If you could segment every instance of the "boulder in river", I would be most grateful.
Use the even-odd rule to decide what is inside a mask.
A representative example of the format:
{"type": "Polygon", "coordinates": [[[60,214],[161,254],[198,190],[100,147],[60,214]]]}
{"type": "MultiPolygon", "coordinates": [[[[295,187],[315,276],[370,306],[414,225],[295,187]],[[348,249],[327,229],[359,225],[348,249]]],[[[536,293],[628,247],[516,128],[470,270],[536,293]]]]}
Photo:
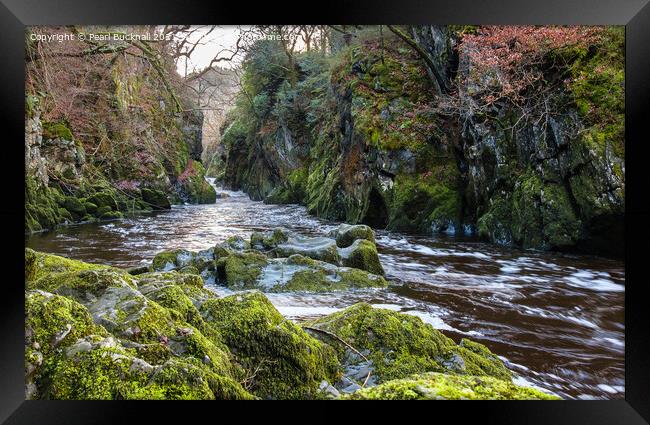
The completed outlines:
{"type": "Polygon", "coordinates": [[[365,239],[375,244],[375,239],[373,230],[368,225],[351,225],[343,223],[329,234],[336,239],[336,243],[338,247],[343,248],[349,247],[354,241],[361,239],[365,239]]]}
{"type": "Polygon", "coordinates": [[[314,259],[334,264],[338,264],[340,260],[335,240],[327,237],[308,237],[297,235],[291,235],[287,241],[278,245],[274,252],[277,257],[288,257],[294,254],[299,254],[314,259]]]}
{"type": "Polygon", "coordinates": [[[373,242],[365,239],[357,239],[349,246],[345,248],[339,248],[338,251],[343,265],[363,270],[380,275],[384,275],[384,270],[380,262],[376,246],[373,242]]]}
{"type": "Polygon", "coordinates": [[[322,382],[334,380],[338,371],[338,364],[334,350],[329,346],[312,337],[295,324],[285,319],[262,293],[253,291],[233,295],[218,299],[211,299],[202,305],[201,310],[205,320],[221,334],[226,345],[230,347],[239,363],[247,370],[253,372],[247,379],[247,387],[256,395],[262,398],[291,399],[320,398],[323,390],[320,386],[322,382]]]}
{"type": "Polygon", "coordinates": [[[481,344],[465,339],[458,345],[429,324],[425,324],[420,318],[385,309],[375,308],[365,303],[358,303],[346,309],[306,323],[305,328],[318,338],[332,345],[336,348],[346,376],[361,385],[369,374],[378,383],[406,377],[410,374],[428,372],[440,372],[481,376],[490,376],[507,381],[511,381],[511,374],[500,359],[481,344]],[[359,369],[364,369],[366,373],[359,373],[359,369]],[[350,346],[340,343],[345,340],[350,346]]]}
{"type": "Polygon", "coordinates": [[[266,232],[253,232],[250,239],[250,243],[252,248],[259,250],[270,250],[275,248],[279,245],[287,242],[289,238],[288,233],[285,229],[277,228],[272,231],[266,232]]]}
{"type": "Polygon", "coordinates": [[[207,270],[214,270],[214,248],[210,248],[205,250],[194,252],[182,249],[173,250],[160,252],[154,257],[152,265],[152,271],[161,271],[180,270],[192,267],[196,272],[196,274],[200,274],[207,270]]]}

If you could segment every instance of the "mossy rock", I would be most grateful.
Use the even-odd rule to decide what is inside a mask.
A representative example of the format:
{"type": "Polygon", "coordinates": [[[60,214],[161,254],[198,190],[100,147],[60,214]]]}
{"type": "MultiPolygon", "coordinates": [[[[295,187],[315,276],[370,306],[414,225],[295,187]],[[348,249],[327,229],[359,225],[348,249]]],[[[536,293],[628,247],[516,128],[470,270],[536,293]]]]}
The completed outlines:
{"type": "Polygon", "coordinates": [[[246,240],[242,237],[238,235],[236,235],[227,238],[224,242],[218,245],[225,248],[230,250],[234,250],[239,251],[251,249],[250,242],[246,240]]]}
{"type": "Polygon", "coordinates": [[[138,283],[138,290],[147,298],[154,301],[167,309],[175,310],[183,320],[200,330],[206,330],[203,321],[196,307],[192,301],[187,295],[181,286],[175,285],[166,285],[144,284],[138,283]]]}
{"type": "Polygon", "coordinates": [[[214,270],[214,248],[212,248],[196,252],[181,249],[160,252],[153,258],[152,271],[162,271],[179,270],[183,269],[187,272],[195,271],[195,274],[199,274],[207,269],[214,270]]]}
{"type": "Polygon", "coordinates": [[[75,220],[73,216],[67,209],[63,208],[58,208],[58,213],[61,219],[65,221],[72,222],[76,221],[75,220]]]}
{"type": "Polygon", "coordinates": [[[68,272],[86,270],[98,270],[111,269],[110,267],[102,265],[97,265],[74,260],[51,254],[42,253],[25,247],[25,277],[26,283],[34,282],[47,275],[68,272]]]}
{"type": "Polygon", "coordinates": [[[161,300],[176,308],[166,308],[154,301],[154,297],[148,298],[138,290],[132,277],[126,273],[109,270],[87,270],[61,273],[41,278],[36,282],[39,287],[73,299],[84,305],[91,312],[94,322],[101,325],[114,336],[140,344],[165,343],[174,355],[195,357],[202,361],[207,359],[217,373],[228,375],[234,373],[228,357],[227,351],[216,334],[209,334],[215,338],[208,340],[196,329],[186,322],[192,318],[195,324],[201,325],[202,323],[180,291],[170,291],[166,295],[180,295],[174,300],[161,294],[161,300]],[[183,301],[187,310],[182,310],[180,306],[183,301]]]}
{"type": "Polygon", "coordinates": [[[152,189],[146,188],[141,188],[141,194],[142,198],[150,207],[154,209],[159,210],[171,209],[171,205],[168,198],[165,193],[159,190],[152,189]]]}
{"type": "Polygon", "coordinates": [[[384,275],[384,270],[379,260],[378,252],[374,243],[365,239],[356,239],[349,247],[339,249],[340,257],[344,266],[355,268],[379,275],[384,275]]]}
{"type": "Polygon", "coordinates": [[[247,373],[245,386],[254,394],[262,398],[293,399],[306,399],[319,397],[319,386],[322,381],[332,381],[337,377],[338,363],[333,349],[308,335],[301,328],[284,318],[263,294],[254,291],[206,301],[201,308],[204,319],[222,335],[226,344],[247,373]]]}
{"type": "Polygon", "coordinates": [[[74,138],[70,129],[64,122],[42,122],[43,136],[44,139],[55,139],[59,138],[64,140],[73,141],[74,138]]]}
{"type": "Polygon", "coordinates": [[[332,236],[336,238],[336,243],[339,248],[344,248],[348,247],[357,240],[362,239],[375,243],[374,231],[369,226],[363,225],[355,225],[341,224],[338,228],[332,232],[332,236]]]}
{"type": "Polygon", "coordinates": [[[271,292],[303,291],[312,292],[337,291],[363,288],[384,287],[388,285],[384,278],[361,270],[335,266],[328,263],[302,256],[297,253],[286,259],[272,259],[264,268],[261,275],[256,284],[258,288],[271,292]]]}
{"type": "Polygon", "coordinates": [[[99,216],[100,219],[105,220],[112,220],[119,219],[123,218],[123,214],[119,211],[107,211],[99,216]]]}
{"type": "Polygon", "coordinates": [[[32,176],[27,175],[25,179],[25,231],[28,233],[48,229],[53,229],[64,220],[74,221],[68,211],[61,207],[63,202],[64,197],[60,190],[46,186],[41,183],[32,176]]]}
{"type": "Polygon", "coordinates": [[[253,249],[264,250],[270,250],[276,248],[279,244],[287,242],[289,237],[287,231],[281,228],[277,228],[272,231],[266,232],[253,232],[250,239],[250,244],[253,249]]]}
{"type": "Polygon", "coordinates": [[[256,287],[257,280],[262,275],[262,270],[268,263],[268,259],[264,254],[254,251],[245,251],[241,252],[235,252],[224,258],[217,259],[216,266],[219,279],[224,282],[230,289],[252,289],[256,287]]]}
{"type": "Polygon", "coordinates": [[[152,264],[152,271],[168,271],[176,269],[189,262],[192,256],[190,252],[186,250],[178,249],[180,250],[165,251],[158,253],[154,258],[152,264]]]}
{"type": "Polygon", "coordinates": [[[97,192],[88,197],[87,201],[92,203],[96,205],[98,208],[97,214],[102,215],[98,212],[101,210],[105,212],[106,210],[101,209],[107,207],[111,210],[118,210],[118,204],[115,198],[114,193],[108,190],[97,192]]]}
{"type": "Polygon", "coordinates": [[[303,256],[337,265],[339,264],[340,259],[335,240],[330,238],[322,237],[307,237],[295,235],[290,237],[287,241],[280,244],[273,250],[273,254],[278,257],[288,257],[295,254],[299,254],[303,256]]]}
{"type": "Polygon", "coordinates": [[[80,338],[93,334],[104,336],[108,333],[100,326],[95,325],[89,312],[84,306],[75,301],[62,296],[37,290],[25,292],[25,360],[26,382],[26,399],[40,398],[42,389],[39,384],[41,367],[46,360],[60,350],[73,344],[80,338]]]}
{"type": "Polygon", "coordinates": [[[97,217],[102,217],[103,215],[111,213],[113,211],[110,206],[103,206],[97,208],[94,214],[97,217]]]}
{"type": "Polygon", "coordinates": [[[75,301],[66,297],[39,290],[26,291],[25,300],[25,315],[26,341],[46,355],[50,354],[55,348],[65,347],[73,343],[78,339],[92,334],[105,335],[106,331],[100,326],[95,325],[87,308],[75,301]]]}
{"type": "MultiPolygon", "coordinates": [[[[148,273],[135,278],[124,271],[107,267],[99,269],[79,267],[76,261],[72,267],[49,268],[55,270],[27,283],[28,288],[46,290],[84,306],[90,314],[95,325],[137,348],[162,344],[166,349],[158,350],[142,350],[148,361],[165,361],[171,357],[179,357],[185,360],[195,359],[208,366],[211,371],[219,375],[232,378],[240,378],[243,373],[240,368],[231,363],[229,353],[219,334],[205,324],[197,309],[207,299],[215,296],[205,291],[200,276],[177,273],[148,273]]],[[[39,263],[33,257],[30,263],[39,263]]]]}
{"type": "Polygon", "coordinates": [[[83,217],[86,213],[86,209],[84,205],[78,198],[74,197],[66,197],[63,205],[65,209],[74,215],[78,217],[83,217]]]}
{"type": "Polygon", "coordinates": [[[173,272],[151,272],[138,275],[137,284],[140,291],[146,296],[148,292],[152,290],[174,286],[180,288],[196,308],[199,308],[202,303],[211,298],[216,298],[216,294],[203,286],[203,281],[201,277],[197,275],[173,272]]]}
{"type": "Polygon", "coordinates": [[[143,360],[136,357],[133,350],[125,348],[111,337],[103,339],[94,338],[80,341],[53,361],[49,373],[48,386],[45,394],[47,398],[68,400],[75,399],[97,400],[142,399],[187,399],[191,400],[208,399],[250,399],[254,397],[244,390],[239,383],[228,377],[216,374],[207,366],[193,359],[170,359],[160,366],[156,367],[143,360]]]}
{"type": "Polygon", "coordinates": [[[84,202],[83,205],[85,209],[85,211],[89,214],[94,214],[97,210],[98,209],[97,205],[91,202],[84,202]]]}
{"type": "Polygon", "coordinates": [[[415,373],[432,372],[441,372],[482,376],[492,376],[500,379],[511,380],[511,374],[502,362],[485,347],[477,343],[469,349],[465,346],[458,346],[450,339],[419,318],[385,309],[375,308],[365,303],[358,303],[342,311],[305,323],[306,326],[335,334],[366,355],[364,359],[339,342],[323,333],[313,331],[313,335],[336,347],[341,361],[348,371],[354,369],[361,365],[371,371],[375,382],[382,382],[393,379],[403,378],[415,373]]]}
{"type": "Polygon", "coordinates": [[[432,372],[397,380],[392,380],[374,387],[361,389],[352,394],[343,396],[342,399],[361,400],[559,400],[559,397],[545,393],[536,389],[519,386],[511,382],[491,377],[462,375],[452,375],[432,372]]]}

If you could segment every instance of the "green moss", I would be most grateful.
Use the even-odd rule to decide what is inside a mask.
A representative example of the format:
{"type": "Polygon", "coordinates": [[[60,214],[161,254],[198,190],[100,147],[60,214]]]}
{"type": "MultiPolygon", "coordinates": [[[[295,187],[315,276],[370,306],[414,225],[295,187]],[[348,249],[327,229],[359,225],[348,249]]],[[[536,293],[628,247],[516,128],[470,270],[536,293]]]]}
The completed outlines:
{"type": "Polygon", "coordinates": [[[328,274],[322,268],[314,268],[312,269],[306,269],[295,272],[290,279],[283,285],[277,286],[273,288],[274,292],[297,291],[308,291],[312,292],[319,291],[327,291],[347,289],[349,287],[340,282],[336,282],[328,278],[328,274]]]}
{"type": "Polygon", "coordinates": [[[403,379],[390,381],[375,387],[362,389],[342,398],[356,400],[556,400],[560,397],[553,396],[536,389],[518,386],[511,382],[489,377],[449,375],[438,373],[427,373],[420,375],[416,375],[403,379]]]}
{"type": "Polygon", "coordinates": [[[152,271],[168,271],[177,268],[181,266],[181,261],[179,260],[179,256],[189,256],[191,255],[189,251],[180,249],[175,250],[167,251],[158,253],[154,258],[152,264],[152,271]]]}
{"type": "Polygon", "coordinates": [[[277,247],[279,244],[287,242],[288,238],[287,231],[281,228],[277,228],[270,232],[253,232],[251,236],[250,243],[251,247],[258,249],[269,250],[277,247]]]}
{"type": "Polygon", "coordinates": [[[67,210],[60,208],[64,198],[60,190],[46,186],[37,181],[33,176],[26,175],[25,180],[25,231],[29,233],[42,230],[54,228],[65,219],[73,220],[67,210]]]}
{"type": "Polygon", "coordinates": [[[224,341],[234,354],[247,373],[244,386],[257,395],[263,398],[298,399],[317,397],[319,383],[324,380],[334,380],[337,369],[336,356],[331,348],[306,334],[303,330],[283,317],[273,306],[265,296],[255,291],[206,301],[201,308],[205,320],[223,335],[224,341]]]}
{"type": "Polygon", "coordinates": [[[164,364],[162,368],[153,375],[153,381],[160,395],[159,399],[177,399],[194,400],[207,399],[230,400],[245,400],[254,398],[251,394],[244,390],[240,384],[230,378],[213,373],[203,365],[197,362],[182,361],[173,359],[164,364]]]}
{"type": "Polygon", "coordinates": [[[347,287],[352,288],[384,287],[388,286],[387,281],[382,276],[355,269],[341,269],[338,273],[341,283],[347,287]]]}
{"type": "Polygon", "coordinates": [[[58,138],[70,141],[75,140],[70,129],[65,123],[61,122],[42,122],[43,132],[43,139],[54,139],[58,138]]]}
{"type": "Polygon", "coordinates": [[[432,231],[445,231],[450,225],[458,228],[461,214],[461,199],[460,194],[456,189],[458,172],[453,158],[439,160],[442,164],[430,166],[434,172],[427,172],[419,176],[414,176],[403,174],[397,176],[391,196],[390,207],[389,228],[394,230],[411,231],[416,231],[428,233],[432,231]]]}
{"type": "Polygon", "coordinates": [[[374,274],[380,275],[384,275],[384,271],[379,259],[377,250],[375,244],[365,239],[357,239],[352,245],[341,250],[341,256],[344,267],[345,266],[367,271],[374,274]]]}
{"type": "Polygon", "coordinates": [[[148,188],[141,188],[140,192],[142,198],[145,203],[153,209],[159,210],[170,209],[171,205],[165,193],[159,190],[152,189],[148,188]]]}
{"type": "Polygon", "coordinates": [[[110,267],[101,265],[97,265],[74,260],[59,256],[38,252],[26,247],[25,252],[25,277],[26,283],[32,283],[45,276],[52,274],[56,274],[66,272],[89,270],[101,270],[110,269],[110,267]]]}
{"type": "Polygon", "coordinates": [[[110,339],[94,344],[91,350],[78,351],[56,358],[50,368],[46,397],[53,399],[97,399],[108,400],[133,399],[252,399],[251,395],[244,390],[239,383],[228,377],[213,372],[207,365],[192,359],[170,359],[160,367],[155,368],[133,356],[133,352],[120,346],[110,339]]]}
{"type": "Polygon", "coordinates": [[[266,203],[277,204],[302,203],[306,197],[307,189],[308,169],[305,167],[292,170],[283,181],[281,185],[277,186],[264,200],[266,203]]]}
{"type": "Polygon", "coordinates": [[[611,26],[603,29],[601,40],[590,49],[584,48],[574,49],[569,54],[575,58],[570,68],[572,78],[569,83],[569,89],[582,116],[591,127],[584,133],[589,140],[600,152],[604,151],[605,142],[611,143],[615,153],[619,158],[624,158],[625,72],[625,31],[623,26],[611,26]]]}
{"type": "Polygon", "coordinates": [[[251,249],[250,242],[245,240],[243,237],[237,235],[229,237],[223,242],[222,246],[227,249],[238,250],[238,251],[251,249]]]}
{"type": "Polygon", "coordinates": [[[375,243],[374,231],[369,226],[363,225],[353,225],[341,224],[337,230],[332,234],[336,239],[336,243],[338,247],[343,248],[349,247],[352,243],[358,239],[364,239],[373,243],[375,243]]]}
{"type": "Polygon", "coordinates": [[[565,187],[552,183],[543,183],[538,175],[531,170],[520,177],[515,185],[511,206],[512,212],[512,220],[510,224],[514,240],[525,248],[534,247],[561,247],[574,245],[579,238],[582,225],[579,219],[577,218],[565,187]]]}
{"type": "Polygon", "coordinates": [[[27,345],[31,344],[30,349],[36,349],[36,344],[40,352],[47,356],[53,349],[70,345],[78,339],[91,334],[106,335],[106,331],[100,326],[94,324],[91,316],[86,307],[71,299],[61,296],[41,291],[28,291],[25,297],[25,308],[26,318],[25,322],[27,345]]]}
{"type": "Polygon", "coordinates": [[[504,245],[508,245],[512,243],[513,239],[512,232],[510,226],[512,219],[512,212],[509,199],[498,196],[490,199],[490,204],[488,210],[478,219],[477,224],[479,237],[492,242],[504,245]]]}
{"type": "Polygon", "coordinates": [[[51,292],[55,291],[68,296],[72,294],[82,297],[86,294],[99,294],[111,287],[120,288],[124,287],[135,288],[135,284],[132,277],[127,273],[114,269],[107,268],[103,269],[91,269],[64,272],[48,274],[34,281],[28,282],[27,287],[30,289],[39,289],[51,292]]]}
{"type": "Polygon", "coordinates": [[[64,354],[52,360],[52,364],[48,373],[50,382],[45,397],[51,399],[76,400],[80,399],[93,400],[103,399],[107,400],[128,398],[132,391],[140,392],[146,385],[148,374],[137,371],[132,372],[133,357],[123,348],[113,342],[89,351],[80,351],[73,354],[69,357],[64,354]]]}
{"type": "Polygon", "coordinates": [[[146,297],[166,308],[174,310],[179,313],[183,320],[199,329],[204,329],[203,321],[197,309],[194,304],[186,294],[182,287],[174,285],[170,285],[158,287],[144,287],[139,284],[139,288],[146,297]]]}
{"type": "Polygon", "coordinates": [[[246,289],[255,288],[255,285],[262,272],[262,268],[268,264],[267,257],[263,254],[252,251],[246,251],[244,252],[237,252],[233,253],[227,257],[218,259],[216,265],[220,278],[224,279],[227,286],[233,289],[246,289]]]}
{"type": "Polygon", "coordinates": [[[98,216],[103,220],[111,220],[123,218],[123,214],[121,212],[117,211],[108,211],[98,216]]]}
{"type": "MultiPolygon", "coordinates": [[[[464,374],[468,373],[484,375],[493,374],[500,378],[509,379],[510,375],[498,358],[487,351],[479,354],[474,346],[458,346],[451,340],[428,324],[423,323],[420,318],[384,309],[374,308],[365,303],[358,303],[344,310],[307,323],[308,326],[334,333],[357,349],[367,353],[366,357],[372,362],[373,374],[379,382],[406,377],[411,374],[431,371],[464,374]]],[[[344,345],[326,335],[315,332],[314,335],[337,347],[340,360],[345,364],[355,364],[362,361],[344,345]]]]}
{"type": "Polygon", "coordinates": [[[83,204],[83,208],[84,206],[86,212],[90,214],[94,214],[97,210],[98,209],[97,205],[91,202],[84,202],[83,204]]]}
{"type": "Polygon", "coordinates": [[[118,210],[118,206],[114,192],[108,190],[104,190],[93,194],[87,198],[87,201],[93,203],[98,207],[97,214],[101,215],[106,212],[112,210],[118,210]]]}
{"type": "Polygon", "coordinates": [[[66,197],[63,206],[67,210],[78,217],[82,217],[86,214],[86,210],[84,206],[80,200],[75,197],[66,197]]]}
{"type": "Polygon", "coordinates": [[[205,170],[201,162],[189,159],[186,164],[185,168],[178,178],[178,180],[184,193],[189,197],[189,201],[193,203],[204,204],[214,203],[216,200],[216,191],[205,179],[205,170]]]}

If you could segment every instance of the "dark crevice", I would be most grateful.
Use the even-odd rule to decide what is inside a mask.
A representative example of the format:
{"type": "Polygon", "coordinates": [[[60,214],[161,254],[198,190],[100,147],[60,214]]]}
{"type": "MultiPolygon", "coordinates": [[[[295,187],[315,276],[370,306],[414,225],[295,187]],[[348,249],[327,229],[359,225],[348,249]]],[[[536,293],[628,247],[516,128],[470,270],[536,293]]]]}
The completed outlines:
{"type": "Polygon", "coordinates": [[[361,221],[361,223],[377,229],[385,229],[388,223],[388,210],[385,202],[383,198],[376,188],[373,187],[370,192],[368,198],[368,204],[365,215],[361,221]]]}

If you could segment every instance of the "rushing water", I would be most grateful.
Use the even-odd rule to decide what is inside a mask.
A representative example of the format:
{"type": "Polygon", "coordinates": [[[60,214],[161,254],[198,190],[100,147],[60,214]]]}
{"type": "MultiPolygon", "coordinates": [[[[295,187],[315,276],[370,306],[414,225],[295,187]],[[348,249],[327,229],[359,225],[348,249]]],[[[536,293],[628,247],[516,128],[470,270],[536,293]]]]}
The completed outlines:
{"type": "MultiPolygon", "coordinates": [[[[516,383],[537,387],[568,398],[624,398],[624,266],[623,262],[593,257],[507,249],[465,238],[414,236],[378,230],[377,244],[388,279],[395,283],[388,288],[324,293],[296,293],[268,294],[269,299],[287,317],[298,320],[331,313],[360,301],[418,316],[458,342],[461,337],[469,337],[484,344],[501,357],[517,376],[516,383]]],[[[310,217],[303,206],[291,205],[270,205],[251,201],[243,192],[226,192],[230,196],[210,205],[174,206],[171,211],[153,213],[105,223],[72,225],[53,232],[32,235],[25,240],[29,247],[86,261],[127,267],[149,262],[158,251],[175,248],[198,250],[208,248],[233,235],[249,236],[251,232],[281,226],[308,235],[324,235],[339,224],[310,217]]],[[[232,292],[222,287],[212,287],[219,295],[232,292]]]]}

